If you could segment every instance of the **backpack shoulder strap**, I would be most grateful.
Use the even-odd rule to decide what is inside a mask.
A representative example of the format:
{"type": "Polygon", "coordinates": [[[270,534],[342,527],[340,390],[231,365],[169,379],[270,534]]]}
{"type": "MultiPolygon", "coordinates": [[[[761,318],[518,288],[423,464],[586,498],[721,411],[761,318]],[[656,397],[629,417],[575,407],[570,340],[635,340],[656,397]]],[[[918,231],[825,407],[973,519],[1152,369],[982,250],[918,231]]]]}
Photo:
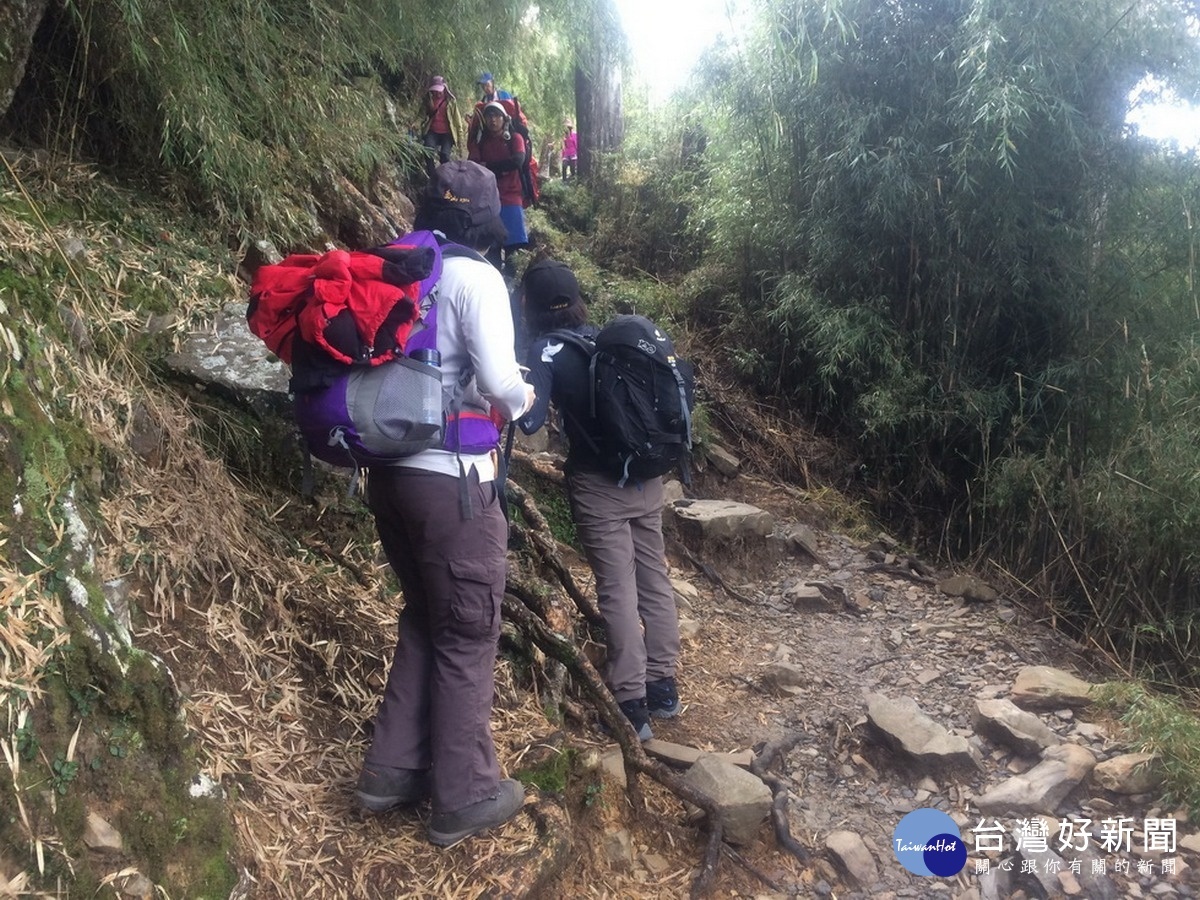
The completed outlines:
{"type": "Polygon", "coordinates": [[[577,347],[589,357],[593,356],[595,352],[595,345],[594,340],[578,333],[565,329],[557,329],[546,333],[543,337],[551,339],[556,339],[577,347]]]}
{"type": "Polygon", "coordinates": [[[459,244],[447,242],[441,246],[442,259],[456,257],[472,259],[483,262],[490,265],[485,257],[473,249],[459,244]]]}
{"type": "MultiPolygon", "coordinates": [[[[541,339],[550,340],[559,340],[566,344],[572,345],[580,350],[588,361],[588,373],[589,415],[594,419],[596,410],[595,372],[596,356],[596,346],[594,337],[566,329],[557,329],[545,333],[541,339]]],[[[580,422],[580,434],[587,442],[594,453],[599,453],[600,449],[587,433],[580,422]]],[[[570,411],[562,410],[564,416],[575,418],[570,411]]]]}
{"type": "MultiPolygon", "coordinates": [[[[459,467],[459,495],[460,513],[464,521],[472,518],[473,514],[466,469],[461,457],[461,426],[463,415],[463,394],[475,376],[474,369],[469,365],[461,371],[457,381],[449,392],[444,394],[444,407],[447,414],[447,431],[452,428],[457,429],[454,453],[459,467]]],[[[486,258],[471,248],[440,238],[438,242],[442,259],[457,257],[471,259],[490,266],[486,258]]],[[[437,312],[437,293],[436,285],[428,298],[433,302],[425,316],[426,330],[433,333],[431,346],[436,346],[437,312]]]]}

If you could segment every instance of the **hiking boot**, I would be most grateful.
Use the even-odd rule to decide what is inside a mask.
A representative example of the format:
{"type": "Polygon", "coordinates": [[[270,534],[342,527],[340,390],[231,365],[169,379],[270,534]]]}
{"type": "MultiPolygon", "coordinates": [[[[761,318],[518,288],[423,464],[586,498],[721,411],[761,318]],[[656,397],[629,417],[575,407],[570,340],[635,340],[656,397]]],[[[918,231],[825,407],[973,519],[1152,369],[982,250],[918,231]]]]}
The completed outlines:
{"type": "Polygon", "coordinates": [[[680,712],[681,707],[678,696],[675,680],[672,676],[646,683],[646,699],[649,715],[656,718],[672,718],[680,712]]]}
{"type": "Polygon", "coordinates": [[[424,770],[407,769],[367,763],[363,768],[357,783],[356,796],[361,807],[373,813],[384,812],[398,806],[415,803],[429,798],[431,793],[428,772],[424,770]]]}
{"type": "Polygon", "coordinates": [[[619,707],[631,724],[640,741],[644,742],[652,739],[653,735],[650,725],[649,714],[646,698],[638,698],[618,703],[619,707]]]}
{"type": "Polygon", "coordinates": [[[437,846],[446,847],[473,835],[506,822],[521,809],[525,798],[524,787],[518,780],[504,779],[499,782],[497,790],[492,796],[453,812],[433,813],[428,832],[429,841],[437,846]]]}

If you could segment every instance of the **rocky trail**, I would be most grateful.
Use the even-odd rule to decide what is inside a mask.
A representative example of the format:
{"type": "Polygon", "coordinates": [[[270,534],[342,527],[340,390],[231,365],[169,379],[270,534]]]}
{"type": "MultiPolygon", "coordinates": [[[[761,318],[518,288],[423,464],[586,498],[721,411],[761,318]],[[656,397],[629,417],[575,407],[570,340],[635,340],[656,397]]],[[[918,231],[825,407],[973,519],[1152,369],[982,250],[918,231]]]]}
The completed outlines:
{"type": "Polygon", "coordinates": [[[683,564],[677,588],[687,634],[680,685],[687,712],[675,722],[656,723],[656,737],[716,751],[758,748],[789,733],[803,734],[781,768],[790,784],[790,830],[817,857],[796,881],[780,867],[770,828],[761,826],[756,866],[764,896],[1015,898],[1031,897],[1194,897],[1200,840],[1184,811],[1161,804],[1152,765],[1121,744],[1120,727],[1092,704],[1088,688],[1114,676],[1094,666],[1095,656],[1038,620],[1033,612],[971,575],[940,572],[905,554],[887,536],[866,544],[804,525],[805,510],[776,485],[738,476],[722,486],[746,505],[716,502],[703,529],[683,517],[706,518],[684,500],[675,517],[718,567],[733,563],[757,541],[779,541],[787,554],[773,566],[753,565],[722,585],[683,564]],[[948,879],[907,872],[893,851],[894,832],[904,815],[925,807],[944,811],[958,826],[969,857],[959,874],[948,879]]]}

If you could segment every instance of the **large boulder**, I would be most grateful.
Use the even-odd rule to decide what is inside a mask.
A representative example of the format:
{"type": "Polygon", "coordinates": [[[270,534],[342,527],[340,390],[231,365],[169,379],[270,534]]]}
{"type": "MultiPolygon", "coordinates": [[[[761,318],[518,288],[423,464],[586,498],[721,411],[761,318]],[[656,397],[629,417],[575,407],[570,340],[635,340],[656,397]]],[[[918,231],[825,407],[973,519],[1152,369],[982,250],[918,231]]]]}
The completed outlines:
{"type": "Polygon", "coordinates": [[[1066,708],[1077,709],[1089,706],[1092,702],[1093,685],[1064,670],[1049,666],[1027,666],[1019,672],[1014,682],[1011,693],[1012,702],[1025,710],[1057,710],[1066,708]]]}
{"type": "Polygon", "coordinates": [[[1089,751],[1075,744],[1060,744],[1045,751],[1040,762],[1028,772],[1009,779],[975,799],[976,806],[984,815],[1003,816],[1023,816],[1041,814],[1053,815],[1062,801],[1090,774],[1096,764],[1096,759],[1089,751]]]}
{"type": "Polygon", "coordinates": [[[1044,750],[1061,742],[1059,737],[1035,715],[1021,709],[1006,698],[991,699],[977,699],[972,717],[973,724],[977,733],[1027,756],[1038,756],[1044,750]]]}
{"type": "Polygon", "coordinates": [[[232,397],[261,414],[283,413],[289,411],[288,388],[290,374],[287,366],[271,354],[261,340],[250,331],[245,318],[246,305],[235,303],[227,306],[216,318],[209,328],[189,334],[178,352],[168,356],[167,363],[177,374],[232,397]]]}
{"type": "Polygon", "coordinates": [[[769,512],[749,504],[723,499],[682,499],[664,508],[682,543],[698,557],[712,563],[727,578],[753,577],[781,557],[783,542],[773,539],[775,520],[769,512]]]}
{"type": "Polygon", "coordinates": [[[733,500],[690,500],[678,501],[672,508],[682,533],[687,537],[717,542],[726,541],[761,541],[773,532],[774,520],[770,513],[751,505],[734,501],[733,500]]]}

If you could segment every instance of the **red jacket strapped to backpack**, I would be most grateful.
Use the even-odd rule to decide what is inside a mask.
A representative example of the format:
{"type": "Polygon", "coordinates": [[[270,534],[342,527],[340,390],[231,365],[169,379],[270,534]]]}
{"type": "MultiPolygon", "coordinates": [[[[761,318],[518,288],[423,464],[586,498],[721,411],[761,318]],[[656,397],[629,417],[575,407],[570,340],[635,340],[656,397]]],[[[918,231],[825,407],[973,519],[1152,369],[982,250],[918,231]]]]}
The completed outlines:
{"type": "Polygon", "coordinates": [[[250,328],[282,361],[291,365],[296,337],[319,346],[337,362],[377,364],[402,352],[417,317],[421,280],[430,274],[432,253],[426,248],[392,246],[368,252],[330,251],[322,255],[294,254],[275,265],[262,266],[254,276],[247,317],[250,328]]]}

